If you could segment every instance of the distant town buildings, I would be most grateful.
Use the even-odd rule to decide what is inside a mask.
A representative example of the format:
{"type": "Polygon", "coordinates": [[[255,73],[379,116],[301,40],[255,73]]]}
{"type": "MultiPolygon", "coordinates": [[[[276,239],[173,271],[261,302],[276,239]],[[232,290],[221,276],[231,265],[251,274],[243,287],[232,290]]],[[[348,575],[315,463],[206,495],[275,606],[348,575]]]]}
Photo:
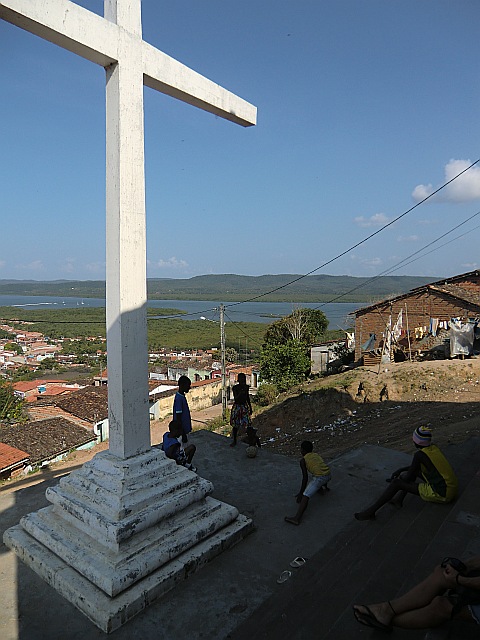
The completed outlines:
{"type": "MultiPolygon", "coordinates": [[[[100,364],[100,371],[90,382],[71,382],[67,379],[46,377],[15,382],[13,386],[15,396],[24,401],[28,420],[22,425],[2,425],[0,429],[0,480],[55,462],[74,449],[87,448],[109,438],[108,409],[108,371],[106,367],[106,351],[98,350],[88,354],[89,359],[100,364]]],[[[163,349],[150,353],[149,406],[150,420],[163,419],[171,414],[173,398],[177,390],[179,376],[186,375],[193,381],[188,403],[193,411],[221,403],[222,374],[218,349],[180,351],[163,349]]],[[[5,324],[0,327],[9,336],[0,339],[0,376],[10,379],[16,371],[35,372],[42,368],[42,362],[49,357],[66,372],[79,366],[78,356],[62,352],[66,340],[46,339],[41,332],[20,331],[14,326],[5,324]]],[[[227,363],[227,386],[234,386],[239,371],[245,373],[254,394],[259,383],[259,371],[253,366],[241,367],[233,363],[227,363]]],[[[78,343],[102,340],[94,337],[71,340],[78,343]]]]}

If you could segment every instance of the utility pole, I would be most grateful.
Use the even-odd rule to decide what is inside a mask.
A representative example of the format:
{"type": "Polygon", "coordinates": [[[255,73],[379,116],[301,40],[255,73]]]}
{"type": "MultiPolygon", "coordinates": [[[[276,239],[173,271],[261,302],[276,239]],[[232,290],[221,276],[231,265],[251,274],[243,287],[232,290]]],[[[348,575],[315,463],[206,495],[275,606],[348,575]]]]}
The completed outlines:
{"type": "Polygon", "coordinates": [[[226,420],[227,414],[227,407],[226,384],[226,372],[225,349],[225,328],[224,311],[224,307],[223,302],[220,306],[220,315],[221,337],[221,364],[222,386],[222,416],[223,420],[226,420]]]}

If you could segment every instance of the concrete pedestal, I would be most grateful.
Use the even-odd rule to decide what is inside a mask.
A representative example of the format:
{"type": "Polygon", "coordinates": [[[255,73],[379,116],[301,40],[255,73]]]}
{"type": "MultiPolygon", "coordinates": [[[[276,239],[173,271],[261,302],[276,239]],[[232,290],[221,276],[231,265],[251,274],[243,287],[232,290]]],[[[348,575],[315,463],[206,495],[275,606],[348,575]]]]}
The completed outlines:
{"type": "Polygon", "coordinates": [[[123,461],[106,451],[99,454],[79,470],[62,479],[56,487],[47,490],[46,496],[53,505],[23,517],[20,524],[4,532],[4,541],[21,559],[107,633],[116,629],[203,564],[244,537],[253,527],[252,521],[238,514],[236,508],[208,497],[214,487],[210,482],[167,459],[161,450],[154,448],[145,453],[123,461]]]}

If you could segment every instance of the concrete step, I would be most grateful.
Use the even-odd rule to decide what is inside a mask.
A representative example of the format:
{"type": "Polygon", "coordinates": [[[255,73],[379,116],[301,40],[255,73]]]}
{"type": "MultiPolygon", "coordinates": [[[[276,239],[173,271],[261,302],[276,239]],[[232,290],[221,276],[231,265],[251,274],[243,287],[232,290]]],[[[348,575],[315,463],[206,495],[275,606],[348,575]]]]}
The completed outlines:
{"type": "MultiPolygon", "coordinates": [[[[479,464],[475,446],[459,452],[457,463],[461,492],[457,501],[450,505],[437,505],[425,503],[411,495],[406,498],[404,508],[399,511],[388,505],[379,510],[376,521],[360,522],[353,521],[342,534],[333,540],[301,568],[296,570],[281,593],[276,593],[228,638],[234,640],[275,640],[282,637],[299,640],[315,637],[320,640],[336,640],[346,638],[379,637],[381,632],[359,625],[352,614],[352,604],[376,602],[399,595],[425,577],[442,557],[447,555],[466,557],[480,553],[480,477],[475,474],[479,464]]],[[[434,632],[395,629],[394,638],[412,640],[429,638],[458,640],[479,637],[479,627],[456,621],[434,632]]]]}

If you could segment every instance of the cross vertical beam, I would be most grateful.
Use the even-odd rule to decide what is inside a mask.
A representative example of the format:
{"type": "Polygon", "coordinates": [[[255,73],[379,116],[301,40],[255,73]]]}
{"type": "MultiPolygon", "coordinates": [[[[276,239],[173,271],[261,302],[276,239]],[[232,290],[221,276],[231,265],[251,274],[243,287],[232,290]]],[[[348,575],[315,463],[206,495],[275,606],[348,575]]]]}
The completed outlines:
{"type": "Polygon", "coordinates": [[[105,632],[116,629],[183,578],[247,534],[253,526],[252,520],[239,514],[237,509],[208,497],[213,489],[211,483],[165,457],[164,453],[151,447],[148,405],[148,380],[144,142],[143,84],[245,127],[256,123],[256,108],[141,40],[141,0],[104,0],[104,17],[95,15],[70,0],[0,0],[0,17],[106,68],[106,97],[107,332],[110,450],[102,452],[45,493],[52,506],[24,517],[22,523],[5,531],[4,542],[105,632]]]}
{"type": "Polygon", "coordinates": [[[53,43],[105,67],[107,75],[106,98],[106,149],[107,311],[107,337],[109,388],[109,411],[110,453],[125,460],[150,449],[150,430],[148,408],[148,357],[146,311],[147,303],[146,280],[146,238],[144,162],[143,84],[243,126],[250,126],[256,122],[256,108],[143,41],[141,21],[141,0],[104,0],[104,18],[92,13],[69,0],[0,0],[0,17],[53,43]]]}
{"type": "MultiPolygon", "coordinates": [[[[150,446],[150,431],[148,405],[148,358],[146,312],[147,303],[146,280],[146,236],[144,176],[143,117],[143,86],[141,68],[141,53],[137,48],[121,65],[113,63],[107,70],[106,103],[106,284],[107,351],[109,379],[109,449],[112,454],[122,458],[127,458],[147,450],[150,446]]],[[[128,42],[121,42],[118,49],[128,48],[128,42]]]]}

